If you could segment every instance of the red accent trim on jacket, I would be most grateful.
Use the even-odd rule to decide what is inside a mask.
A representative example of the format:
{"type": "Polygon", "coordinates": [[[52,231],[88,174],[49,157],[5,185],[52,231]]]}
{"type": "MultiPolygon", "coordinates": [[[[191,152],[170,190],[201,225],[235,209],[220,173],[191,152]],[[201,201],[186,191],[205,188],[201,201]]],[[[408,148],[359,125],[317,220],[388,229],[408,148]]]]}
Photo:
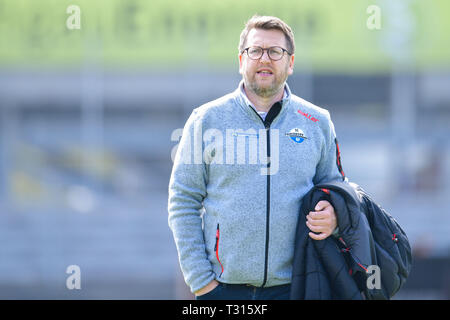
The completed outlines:
{"type": "Polygon", "coordinates": [[[345,178],[345,174],[342,167],[341,160],[341,156],[338,142],[336,138],[335,137],[336,151],[336,163],[339,171],[343,178],[345,178]]]}
{"type": "Polygon", "coordinates": [[[219,254],[218,253],[219,249],[220,231],[219,224],[217,225],[216,238],[216,243],[215,247],[216,257],[221,267],[221,272],[219,276],[219,278],[222,274],[224,270],[223,266],[219,258],[219,254]]]}

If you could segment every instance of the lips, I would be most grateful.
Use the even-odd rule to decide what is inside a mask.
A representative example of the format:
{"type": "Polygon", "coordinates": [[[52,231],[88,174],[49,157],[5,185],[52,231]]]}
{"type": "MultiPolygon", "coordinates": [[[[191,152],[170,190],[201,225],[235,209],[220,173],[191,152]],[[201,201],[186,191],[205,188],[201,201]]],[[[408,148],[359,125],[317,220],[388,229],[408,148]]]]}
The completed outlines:
{"type": "Polygon", "coordinates": [[[260,69],[255,73],[262,75],[270,75],[274,73],[269,69],[260,69]]]}
{"type": "Polygon", "coordinates": [[[257,76],[264,77],[271,77],[273,74],[272,70],[268,69],[260,69],[255,72],[259,75],[257,76]]]}

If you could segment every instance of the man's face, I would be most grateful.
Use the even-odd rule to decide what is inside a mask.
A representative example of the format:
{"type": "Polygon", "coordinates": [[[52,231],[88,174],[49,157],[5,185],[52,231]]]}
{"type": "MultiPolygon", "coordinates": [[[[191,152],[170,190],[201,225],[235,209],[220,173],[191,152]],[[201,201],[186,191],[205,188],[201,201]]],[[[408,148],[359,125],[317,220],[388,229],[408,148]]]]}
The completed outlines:
{"type": "MultiPolygon", "coordinates": [[[[249,58],[246,52],[239,55],[239,59],[240,67],[239,72],[243,75],[245,88],[251,91],[257,95],[265,98],[274,96],[282,90],[287,77],[293,73],[294,55],[289,55],[285,52],[281,60],[273,61],[269,58],[267,50],[259,60],[253,60],[249,58]]],[[[247,37],[245,47],[258,46],[263,48],[267,48],[276,46],[287,49],[287,42],[283,33],[278,30],[266,30],[254,28],[250,30],[247,37]]]]}

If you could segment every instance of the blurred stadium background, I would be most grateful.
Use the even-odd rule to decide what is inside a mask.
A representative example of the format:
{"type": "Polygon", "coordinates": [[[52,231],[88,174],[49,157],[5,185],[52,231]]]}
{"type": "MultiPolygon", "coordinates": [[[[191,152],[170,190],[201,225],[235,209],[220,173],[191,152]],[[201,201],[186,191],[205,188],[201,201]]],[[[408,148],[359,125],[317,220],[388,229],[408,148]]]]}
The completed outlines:
{"type": "Polygon", "coordinates": [[[344,171],[349,178],[362,186],[403,226],[413,246],[414,266],[409,280],[395,299],[450,299],[450,205],[448,199],[450,185],[450,2],[443,0],[420,1],[345,0],[341,1],[305,0],[300,1],[180,0],[164,1],[0,0],[0,299],[192,299],[180,273],[175,246],[167,222],[167,187],[172,164],[171,154],[177,143],[177,129],[182,128],[193,108],[236,89],[239,81],[237,51],[239,36],[246,20],[256,13],[279,16],[293,27],[297,45],[295,73],[288,81],[294,93],[331,111],[340,144],[344,171]],[[77,264],[81,270],[81,290],[68,290],[66,267],[77,264]],[[71,15],[65,11],[69,5],[78,5],[81,11],[80,29],[69,29],[66,24],[71,15]],[[381,29],[370,30],[367,25],[370,4],[381,9],[381,29]]]}

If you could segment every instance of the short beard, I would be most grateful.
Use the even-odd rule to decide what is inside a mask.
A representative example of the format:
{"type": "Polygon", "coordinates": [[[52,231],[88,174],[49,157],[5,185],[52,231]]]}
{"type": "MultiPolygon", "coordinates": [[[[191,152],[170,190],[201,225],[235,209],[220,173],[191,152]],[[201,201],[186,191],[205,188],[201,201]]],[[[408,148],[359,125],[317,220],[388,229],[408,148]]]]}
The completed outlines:
{"type": "Polygon", "coordinates": [[[269,98],[275,95],[280,92],[285,85],[285,83],[287,79],[287,74],[284,80],[283,78],[283,81],[279,82],[275,80],[270,86],[266,87],[262,87],[258,86],[256,81],[250,81],[244,77],[244,83],[247,88],[257,95],[262,98],[269,98]],[[276,84],[279,83],[279,85],[276,84]]]}
{"type": "Polygon", "coordinates": [[[257,95],[263,98],[266,98],[271,97],[278,93],[280,89],[284,86],[284,83],[277,87],[276,86],[275,84],[270,85],[272,86],[262,88],[257,85],[256,82],[251,82],[253,83],[248,84],[249,89],[255,93],[257,95]]]}

